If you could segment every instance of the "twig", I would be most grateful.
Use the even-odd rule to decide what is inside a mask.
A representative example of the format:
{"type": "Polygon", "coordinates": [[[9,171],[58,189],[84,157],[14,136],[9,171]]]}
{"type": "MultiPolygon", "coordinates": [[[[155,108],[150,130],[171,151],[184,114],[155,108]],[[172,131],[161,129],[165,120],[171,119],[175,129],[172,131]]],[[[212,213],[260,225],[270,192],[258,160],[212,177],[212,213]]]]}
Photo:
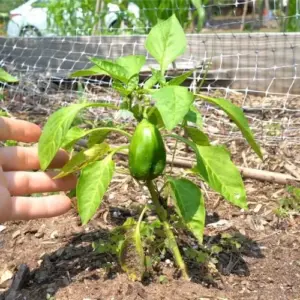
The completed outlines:
{"type": "Polygon", "coordinates": [[[300,179],[300,175],[297,170],[297,169],[294,165],[287,163],[284,166],[285,170],[295,177],[295,178],[300,179]]]}
{"type": "MultiPolygon", "coordinates": [[[[248,178],[257,180],[286,185],[291,185],[295,186],[300,187],[300,177],[296,178],[287,174],[256,169],[237,166],[241,174],[244,178],[248,178]]],[[[196,161],[194,161],[188,158],[180,157],[176,157],[173,162],[174,167],[191,168],[196,165],[196,161]]],[[[172,156],[168,155],[167,158],[167,163],[170,164],[172,163],[172,156]]],[[[125,153],[118,153],[119,156],[126,156],[129,154],[125,153]]],[[[86,142],[80,141],[80,143],[83,147],[86,142]]]]}

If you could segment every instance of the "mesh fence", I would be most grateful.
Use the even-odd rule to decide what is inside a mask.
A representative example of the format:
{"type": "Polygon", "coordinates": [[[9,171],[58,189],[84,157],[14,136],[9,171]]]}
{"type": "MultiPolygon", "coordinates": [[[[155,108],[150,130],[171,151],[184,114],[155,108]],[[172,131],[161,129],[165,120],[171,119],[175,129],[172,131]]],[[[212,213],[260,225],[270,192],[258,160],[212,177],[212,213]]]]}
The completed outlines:
{"type": "MultiPolygon", "coordinates": [[[[159,20],[175,13],[187,33],[188,49],[167,72],[169,79],[188,70],[196,69],[184,84],[192,90],[218,97],[223,97],[242,107],[245,112],[257,139],[262,143],[275,145],[282,141],[292,145],[300,143],[300,104],[299,65],[300,57],[299,46],[300,36],[298,32],[299,5],[298,0],[282,1],[203,1],[190,1],[184,0],[164,1],[154,0],[111,3],[114,1],[39,1],[0,1],[3,21],[0,42],[0,65],[6,70],[20,79],[18,84],[9,85],[3,84],[1,108],[8,111],[19,111],[46,115],[63,105],[78,101],[84,97],[92,101],[104,100],[119,103],[120,97],[112,90],[110,79],[104,76],[75,79],[68,79],[69,73],[90,67],[89,57],[113,58],[134,54],[145,54],[148,60],[140,79],[143,83],[150,75],[150,67],[155,67],[155,62],[144,49],[145,35],[159,20]],[[208,67],[208,71],[204,85],[199,88],[208,67]]],[[[235,126],[227,120],[222,112],[208,105],[199,105],[204,117],[206,130],[213,138],[229,140],[242,138],[235,126]]],[[[117,115],[104,115],[100,111],[91,118],[117,118],[117,115]]]]}

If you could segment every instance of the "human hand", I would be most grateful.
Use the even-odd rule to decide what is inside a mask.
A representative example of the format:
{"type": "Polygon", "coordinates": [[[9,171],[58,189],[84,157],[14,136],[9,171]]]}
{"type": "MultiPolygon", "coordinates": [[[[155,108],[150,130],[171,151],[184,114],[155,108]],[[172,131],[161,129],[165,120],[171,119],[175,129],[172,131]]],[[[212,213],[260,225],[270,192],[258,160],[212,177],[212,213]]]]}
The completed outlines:
{"type": "MultiPolygon", "coordinates": [[[[39,172],[32,172],[40,169],[37,147],[6,147],[0,148],[0,223],[11,220],[25,220],[58,216],[68,211],[71,207],[71,200],[66,196],[61,194],[41,197],[26,197],[26,195],[30,195],[34,193],[42,193],[64,191],[68,191],[72,189],[76,186],[76,177],[72,175],[61,179],[54,180],[55,171],[39,172]]],[[[26,143],[33,143],[37,142],[41,134],[41,129],[37,125],[24,121],[1,117],[0,120],[0,140],[13,140],[26,143]]],[[[68,161],[69,157],[65,151],[60,150],[52,162],[49,168],[54,169],[60,168],[68,161]]]]}

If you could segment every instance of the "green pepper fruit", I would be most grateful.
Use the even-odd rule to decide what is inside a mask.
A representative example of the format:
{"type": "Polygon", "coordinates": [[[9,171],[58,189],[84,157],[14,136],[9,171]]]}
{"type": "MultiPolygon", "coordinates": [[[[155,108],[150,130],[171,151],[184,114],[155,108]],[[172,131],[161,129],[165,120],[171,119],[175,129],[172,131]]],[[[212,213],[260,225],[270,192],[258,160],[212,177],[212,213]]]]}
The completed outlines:
{"type": "Polygon", "coordinates": [[[161,175],[164,170],[166,163],[166,152],[163,140],[159,131],[156,126],[151,123],[148,120],[144,119],[137,126],[132,138],[129,149],[129,167],[131,175],[138,180],[152,180],[161,175]]]}

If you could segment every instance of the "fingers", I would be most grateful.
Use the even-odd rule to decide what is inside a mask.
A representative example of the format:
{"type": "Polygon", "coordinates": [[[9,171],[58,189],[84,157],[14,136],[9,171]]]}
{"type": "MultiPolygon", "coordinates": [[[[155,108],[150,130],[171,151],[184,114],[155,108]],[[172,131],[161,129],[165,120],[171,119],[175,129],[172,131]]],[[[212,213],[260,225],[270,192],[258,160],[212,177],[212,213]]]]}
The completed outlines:
{"type": "MultiPolygon", "coordinates": [[[[25,171],[32,170],[36,170],[40,169],[40,164],[38,156],[38,147],[21,147],[15,146],[17,147],[8,147],[0,148],[0,162],[4,171],[16,171],[20,170],[25,171]]],[[[63,150],[60,150],[55,157],[49,167],[53,169],[60,168],[69,160],[69,156],[67,152],[63,150]]]]}
{"type": "Polygon", "coordinates": [[[71,200],[67,196],[61,195],[52,195],[54,196],[38,197],[12,197],[11,202],[12,207],[11,211],[10,220],[27,220],[41,218],[48,218],[58,216],[63,214],[67,212],[71,207],[71,200]]]}
{"type": "Polygon", "coordinates": [[[0,140],[13,140],[26,143],[37,142],[41,134],[41,130],[39,126],[29,122],[25,121],[8,118],[4,117],[0,117],[0,140]]]}
{"type": "Polygon", "coordinates": [[[5,172],[4,175],[6,179],[7,184],[7,188],[12,196],[22,196],[37,193],[55,192],[64,191],[68,191],[76,187],[76,183],[77,179],[75,175],[70,175],[60,179],[51,179],[57,174],[54,172],[50,172],[46,173],[40,172],[23,172],[5,172]]]}
{"type": "MultiPolygon", "coordinates": [[[[7,187],[7,183],[6,178],[3,171],[1,164],[0,167],[0,188],[1,186],[3,187],[7,187]]],[[[1,192],[0,194],[1,196],[1,192]]]]}

